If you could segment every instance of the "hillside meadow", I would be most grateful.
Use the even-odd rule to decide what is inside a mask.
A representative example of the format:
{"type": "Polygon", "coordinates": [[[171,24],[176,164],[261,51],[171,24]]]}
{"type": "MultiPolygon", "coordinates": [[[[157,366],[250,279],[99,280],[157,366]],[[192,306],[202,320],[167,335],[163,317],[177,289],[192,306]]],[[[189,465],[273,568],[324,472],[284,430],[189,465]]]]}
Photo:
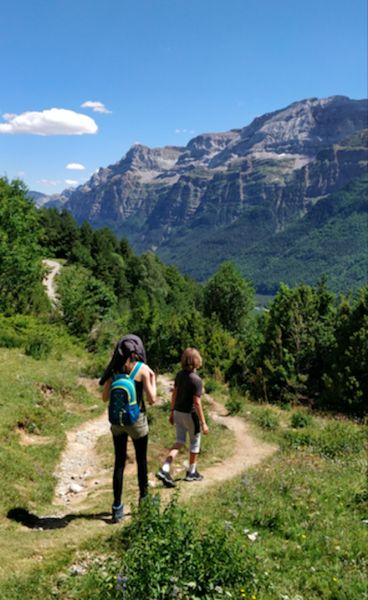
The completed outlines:
{"type": "MultiPolygon", "coordinates": [[[[273,456],[225,485],[218,484],[201,494],[201,489],[187,502],[179,493],[153,488],[149,503],[136,510],[135,474],[130,474],[127,484],[127,499],[132,502],[132,515],[124,520],[122,526],[111,527],[106,517],[111,503],[109,484],[101,489],[66,525],[59,508],[52,505],[55,481],[53,471],[65,442],[65,431],[93,417],[103,408],[80,382],[88,362],[84,353],[66,335],[62,341],[59,331],[59,342],[45,359],[27,356],[22,348],[1,348],[1,475],[3,483],[1,518],[1,572],[0,597],[6,599],[31,598],[231,598],[282,599],[313,598],[359,599],[366,594],[367,489],[365,440],[366,428],[363,423],[309,412],[300,408],[281,409],[267,404],[254,404],[241,397],[237,398],[241,405],[238,415],[250,425],[255,439],[268,440],[279,448],[273,456]],[[9,517],[9,511],[19,507],[40,518],[39,523],[24,525],[9,517]],[[55,528],[43,529],[42,517],[55,518],[55,528]],[[9,386],[8,372],[16,373],[9,386]]],[[[166,405],[152,409],[150,471],[157,465],[170,436],[166,405]]],[[[204,473],[213,456],[219,462],[232,452],[232,439],[229,433],[211,423],[212,435],[205,439],[203,458],[204,473]]],[[[208,378],[208,388],[216,399],[231,411],[235,402],[224,385],[208,378]]],[[[100,459],[108,464],[112,459],[109,438],[98,440],[100,459]]]]}

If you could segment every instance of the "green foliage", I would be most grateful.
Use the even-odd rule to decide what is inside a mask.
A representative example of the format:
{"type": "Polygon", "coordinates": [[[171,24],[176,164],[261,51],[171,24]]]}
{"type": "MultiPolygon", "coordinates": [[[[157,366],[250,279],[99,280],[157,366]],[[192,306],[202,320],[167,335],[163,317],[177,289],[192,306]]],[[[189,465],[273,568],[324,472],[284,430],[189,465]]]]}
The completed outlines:
{"type": "Polygon", "coordinates": [[[234,415],[239,413],[241,410],[243,406],[243,404],[240,393],[236,389],[232,388],[230,391],[229,396],[225,404],[225,407],[230,415],[234,415]]]}
{"type": "Polygon", "coordinates": [[[247,318],[254,307],[254,291],[250,283],[246,281],[238,271],[233,263],[229,262],[224,262],[213,276],[208,281],[204,287],[204,311],[207,316],[215,315],[224,328],[233,333],[237,333],[242,332],[246,325],[247,318]]]}
{"type": "Polygon", "coordinates": [[[335,409],[362,415],[367,411],[368,391],[368,286],[364,286],[359,292],[356,298],[350,303],[343,299],[339,307],[335,332],[335,344],[331,353],[328,367],[323,375],[324,388],[320,401],[320,405],[327,405],[335,409]]]}
{"type": "MultiPolygon", "coordinates": [[[[304,284],[291,288],[281,285],[276,296],[264,311],[254,311],[254,291],[231,261],[223,263],[203,287],[181,275],[174,266],[165,266],[152,251],[136,257],[125,239],[119,241],[108,228],[94,231],[86,222],[79,228],[66,210],[42,209],[36,218],[35,208],[22,197],[24,190],[19,182],[10,185],[1,181],[2,202],[0,212],[6,225],[7,237],[15,240],[12,257],[5,268],[0,262],[0,285],[7,286],[7,291],[1,295],[0,308],[9,313],[16,310],[22,313],[41,309],[41,274],[37,238],[47,252],[67,259],[58,283],[63,320],[73,334],[84,337],[91,356],[88,372],[95,375],[106,362],[117,340],[128,330],[140,335],[145,343],[150,363],[155,369],[166,370],[177,364],[183,349],[188,346],[196,346],[204,356],[204,374],[214,375],[257,400],[288,406],[301,402],[314,406],[364,415],[368,393],[368,328],[367,289],[363,288],[358,295],[342,299],[339,305],[323,277],[315,288],[304,284]],[[23,252],[33,252],[26,262],[23,252]],[[11,206],[16,210],[7,218],[11,206]],[[16,271],[8,275],[14,263],[16,271]],[[27,281],[25,271],[33,276],[27,281]],[[17,274],[16,286],[11,278],[17,274]]],[[[338,215],[365,214],[364,188],[361,182],[357,182],[335,198],[328,198],[318,203],[318,209],[311,209],[306,219],[323,218],[327,224],[338,215]]],[[[249,207],[248,214],[253,229],[248,231],[256,241],[262,218],[254,207],[249,207]]],[[[7,347],[19,346],[21,341],[16,332],[1,330],[0,343],[7,347]]],[[[0,227],[0,259],[9,250],[0,227]]],[[[235,393],[228,406],[232,412],[240,409],[235,393]]],[[[271,167],[265,164],[262,177],[266,177],[271,167]]]]}
{"type": "Polygon", "coordinates": [[[50,355],[52,348],[52,342],[48,337],[37,334],[29,339],[28,340],[25,346],[25,354],[37,360],[46,358],[50,355]]]}
{"type": "Polygon", "coordinates": [[[104,318],[111,316],[116,306],[116,298],[113,292],[103,283],[91,275],[90,272],[82,267],[72,266],[63,269],[59,280],[59,291],[64,320],[71,332],[78,335],[89,333],[92,327],[104,318]]]}
{"type": "Polygon", "coordinates": [[[39,211],[39,220],[44,232],[41,242],[47,253],[52,256],[59,258],[69,258],[71,254],[73,246],[78,241],[78,227],[73,217],[66,209],[58,210],[54,208],[41,208],[39,211]]]}
{"type": "Polygon", "coordinates": [[[207,394],[211,394],[215,392],[219,391],[223,388],[222,387],[218,381],[213,377],[207,377],[205,381],[205,391],[207,394]]]}
{"type": "Polygon", "coordinates": [[[44,309],[46,305],[45,296],[41,283],[42,277],[41,252],[39,242],[41,231],[38,221],[37,212],[31,201],[26,198],[26,189],[20,181],[15,181],[8,183],[6,179],[0,179],[0,311],[12,314],[19,312],[28,313],[44,309]]]}
{"type": "Polygon", "coordinates": [[[270,408],[261,408],[257,410],[256,419],[257,423],[259,424],[262,429],[269,430],[276,430],[279,426],[279,419],[277,414],[270,408]]]}
{"type": "MultiPolygon", "coordinates": [[[[199,528],[195,515],[188,510],[178,505],[175,498],[161,511],[159,497],[148,498],[133,515],[131,523],[124,528],[121,535],[122,557],[120,561],[114,560],[106,561],[102,568],[94,567],[88,575],[91,598],[122,598],[129,600],[140,598],[161,599],[172,598],[203,598],[209,600],[219,599],[225,594],[235,592],[237,597],[241,586],[252,582],[254,563],[249,560],[246,547],[238,541],[220,524],[210,523],[204,528],[199,528]]],[[[80,591],[74,589],[74,593],[80,594],[80,591]]]]}
{"type": "MultiPolygon", "coordinates": [[[[275,208],[271,205],[244,206],[241,216],[229,226],[217,223],[215,227],[193,224],[187,235],[180,235],[180,243],[175,235],[160,248],[159,253],[164,260],[175,263],[179,269],[200,281],[206,281],[226,257],[234,262],[241,273],[252,282],[258,293],[273,294],[277,292],[281,280],[291,287],[306,283],[314,287],[323,275],[327,275],[331,289],[338,293],[346,293],[352,289],[356,290],[366,283],[368,269],[367,238],[368,218],[367,205],[368,175],[353,180],[343,189],[322,198],[312,205],[303,218],[287,215],[280,227],[275,218],[275,208]]],[[[291,188],[298,195],[301,182],[297,180],[291,188]]],[[[219,212],[218,208],[208,205],[209,211],[219,212]]],[[[363,141],[361,148],[367,147],[363,141]]],[[[212,222],[216,217],[211,216],[212,222]]]]}
{"type": "Polygon", "coordinates": [[[323,281],[317,289],[304,285],[291,289],[282,284],[279,291],[265,316],[264,337],[259,349],[259,354],[255,356],[253,372],[248,375],[248,381],[255,395],[267,401],[285,403],[296,401],[304,397],[313,398],[321,389],[322,375],[325,369],[327,357],[334,342],[335,307],[333,295],[328,291],[323,281]]]}
{"type": "Polygon", "coordinates": [[[336,421],[332,421],[319,430],[307,427],[301,431],[286,431],[284,434],[284,442],[288,448],[301,449],[317,454],[325,458],[333,459],[346,457],[349,454],[358,454],[363,451],[366,434],[363,429],[359,429],[351,423],[347,423],[336,421]]]}
{"type": "Polygon", "coordinates": [[[291,427],[298,429],[299,428],[304,428],[310,426],[312,422],[312,418],[310,414],[299,410],[292,414],[290,422],[291,422],[291,427]]]}

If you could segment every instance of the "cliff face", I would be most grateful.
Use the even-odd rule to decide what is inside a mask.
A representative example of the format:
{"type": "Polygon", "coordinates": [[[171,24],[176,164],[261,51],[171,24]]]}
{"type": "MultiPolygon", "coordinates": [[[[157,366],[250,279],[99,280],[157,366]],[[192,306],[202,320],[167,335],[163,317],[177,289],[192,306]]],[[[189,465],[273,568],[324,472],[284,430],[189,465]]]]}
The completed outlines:
{"type": "MultiPolygon", "coordinates": [[[[94,227],[109,226],[117,233],[128,237],[133,246],[140,251],[151,248],[166,255],[172,239],[179,247],[182,237],[202,235],[210,229],[218,231],[238,222],[247,228],[247,218],[254,219],[257,213],[266,233],[281,231],[292,221],[302,217],[320,198],[340,189],[367,170],[367,135],[362,132],[367,126],[367,101],[335,96],[324,99],[310,99],[294,103],[284,109],[258,117],[248,126],[223,133],[210,133],[197,136],[184,147],[167,147],[151,149],[141,145],[134,145],[122,160],[106,168],[102,168],[85,184],[70,193],[64,205],[74,216],[78,222],[89,221],[94,227]]],[[[242,242],[247,245],[247,236],[242,242]]]]}

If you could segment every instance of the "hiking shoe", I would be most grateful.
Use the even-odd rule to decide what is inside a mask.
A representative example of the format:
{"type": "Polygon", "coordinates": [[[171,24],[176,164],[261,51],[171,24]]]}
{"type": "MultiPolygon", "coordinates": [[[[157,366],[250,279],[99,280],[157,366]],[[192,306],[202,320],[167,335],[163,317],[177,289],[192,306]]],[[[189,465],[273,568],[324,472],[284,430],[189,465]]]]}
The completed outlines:
{"type": "Polygon", "coordinates": [[[176,486],[176,484],[172,478],[169,472],[166,472],[162,470],[162,468],[161,467],[157,473],[156,472],[156,477],[162,481],[165,486],[165,487],[172,488],[176,486]]]}
{"type": "Polygon", "coordinates": [[[112,506],[112,519],[113,523],[118,523],[123,517],[123,504],[118,505],[120,506],[112,506]]]}
{"type": "Polygon", "coordinates": [[[190,481],[188,482],[195,481],[202,481],[203,479],[203,475],[202,475],[197,471],[190,473],[188,470],[184,479],[186,481],[190,481]]]}

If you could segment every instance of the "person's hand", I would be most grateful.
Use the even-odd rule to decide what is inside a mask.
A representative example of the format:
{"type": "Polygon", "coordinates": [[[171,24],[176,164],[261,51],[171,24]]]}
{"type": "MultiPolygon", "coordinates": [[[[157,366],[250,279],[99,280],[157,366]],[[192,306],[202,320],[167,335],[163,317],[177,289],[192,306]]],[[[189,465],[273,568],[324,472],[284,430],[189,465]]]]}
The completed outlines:
{"type": "Polygon", "coordinates": [[[170,412],[169,421],[171,425],[174,425],[174,416],[173,411],[170,412]]]}
{"type": "Polygon", "coordinates": [[[202,426],[202,431],[204,435],[207,435],[209,433],[209,429],[206,423],[203,423],[202,426]]]}

